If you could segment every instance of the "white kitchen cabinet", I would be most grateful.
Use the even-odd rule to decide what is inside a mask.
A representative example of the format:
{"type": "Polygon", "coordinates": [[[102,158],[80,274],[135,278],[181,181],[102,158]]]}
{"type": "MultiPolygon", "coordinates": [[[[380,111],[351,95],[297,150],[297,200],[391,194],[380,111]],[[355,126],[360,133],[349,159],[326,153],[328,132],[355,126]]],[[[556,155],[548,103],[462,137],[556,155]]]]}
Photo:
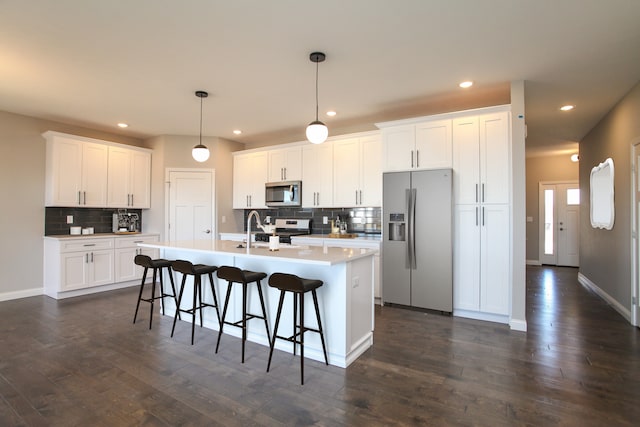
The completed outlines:
{"type": "Polygon", "coordinates": [[[47,132],[43,135],[47,138],[45,185],[45,206],[60,206],[105,207],[107,198],[107,181],[108,147],[104,145],[85,141],[69,135],[52,132],[47,132]]]}
{"type": "Polygon", "coordinates": [[[382,167],[384,172],[445,168],[452,167],[452,132],[450,119],[444,120],[433,120],[410,124],[386,127],[382,129],[384,161],[382,167]]]}
{"type": "Polygon", "coordinates": [[[509,312],[510,291],[509,274],[510,255],[509,244],[509,205],[457,205],[455,209],[454,250],[454,311],[458,311],[457,315],[465,315],[459,310],[502,316],[507,316],[509,312]]]}
{"type": "Polygon", "coordinates": [[[144,236],[140,237],[122,237],[115,239],[115,282],[123,282],[133,280],[141,280],[145,268],[139,266],[134,263],[134,259],[136,255],[146,255],[154,259],[158,258],[160,252],[156,249],[146,248],[142,248],[137,245],[140,243],[151,243],[159,241],[158,236],[144,236]]]}
{"type": "Polygon", "coordinates": [[[114,283],[114,262],[113,239],[86,239],[81,241],[69,241],[65,242],[61,245],[59,258],[61,269],[59,288],[60,291],[67,291],[114,283]]]}
{"type": "Polygon", "coordinates": [[[267,151],[258,151],[260,152],[243,153],[235,154],[233,161],[233,209],[265,209],[265,183],[268,182],[268,158],[267,151]]]}
{"type": "Polygon", "coordinates": [[[333,207],[333,144],[328,141],[320,145],[310,144],[302,147],[302,207],[308,208],[333,207]]]}
{"type": "Polygon", "coordinates": [[[268,182],[291,181],[302,180],[302,148],[299,146],[268,151],[268,163],[269,167],[268,182]]]}
{"type": "Polygon", "coordinates": [[[510,125],[508,112],[500,112],[495,114],[458,118],[453,120],[453,159],[455,204],[481,203],[509,203],[510,163],[510,125]]]}
{"type": "Polygon", "coordinates": [[[109,151],[108,176],[108,189],[107,206],[119,208],[150,208],[150,196],[151,188],[150,183],[151,161],[151,156],[150,152],[140,150],[130,149],[122,147],[110,146],[109,151]]]}
{"type": "Polygon", "coordinates": [[[379,134],[350,138],[333,141],[333,207],[381,206],[382,198],[381,142],[379,134]]]}
{"type": "MultiPolygon", "coordinates": [[[[45,294],[56,299],[68,297],[138,285],[141,277],[141,269],[134,264],[133,260],[140,248],[135,247],[140,240],[148,243],[157,242],[159,236],[155,234],[144,234],[133,236],[116,236],[109,234],[86,236],[48,236],[44,238],[44,286],[45,294]]],[[[158,254],[156,250],[145,249],[141,252],[157,259],[158,254]]]]}

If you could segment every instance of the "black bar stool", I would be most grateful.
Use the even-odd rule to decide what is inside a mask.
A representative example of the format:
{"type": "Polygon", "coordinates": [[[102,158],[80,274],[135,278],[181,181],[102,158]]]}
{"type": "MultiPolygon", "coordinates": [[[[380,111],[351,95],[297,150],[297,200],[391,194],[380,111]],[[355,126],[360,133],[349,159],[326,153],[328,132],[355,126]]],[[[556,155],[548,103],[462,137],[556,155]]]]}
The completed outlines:
{"type": "Polygon", "coordinates": [[[176,314],[174,318],[171,337],[173,337],[177,319],[179,318],[180,312],[188,313],[192,315],[192,320],[191,343],[193,346],[196,317],[196,311],[200,312],[200,326],[203,327],[203,317],[202,312],[203,308],[208,307],[215,308],[217,317],[220,325],[220,317],[217,296],[215,289],[212,273],[217,270],[217,266],[212,266],[200,264],[192,264],[191,262],[183,260],[176,260],[171,263],[173,270],[177,271],[183,274],[179,295],[176,307],[176,314]],[[181,303],[187,276],[194,276],[193,299],[192,309],[181,309],[181,303]],[[208,275],[213,298],[213,304],[203,302],[202,297],[203,290],[201,276],[205,274],[208,275]]]}
{"type": "Polygon", "coordinates": [[[247,335],[247,321],[255,318],[264,320],[267,336],[270,343],[271,339],[267,319],[264,299],[261,284],[261,280],[267,277],[266,273],[243,270],[237,267],[221,266],[217,271],[217,276],[222,279],[226,280],[228,283],[225,303],[215,351],[217,354],[223,330],[223,325],[225,324],[241,328],[242,330],[242,363],[244,363],[245,349],[245,343],[247,335]],[[235,283],[242,284],[242,319],[234,322],[226,321],[226,317],[232,286],[235,283]],[[247,313],[247,285],[254,282],[257,284],[258,293],[262,311],[262,315],[247,313]]]}
{"type": "Polygon", "coordinates": [[[133,322],[135,324],[141,300],[150,303],[150,310],[149,329],[151,329],[153,316],[154,301],[158,299],[162,299],[162,314],[165,315],[165,310],[164,297],[172,297],[176,300],[176,292],[171,270],[171,261],[163,259],[153,259],[146,255],[136,255],[134,259],[134,263],[144,268],[140,289],[135,312],[133,322]],[[148,270],[153,268],[151,297],[147,298],[143,298],[142,296],[147,276],[148,270]],[[165,293],[164,289],[162,269],[167,267],[171,284],[173,295],[165,293]],[[156,281],[158,274],[160,279],[160,295],[156,297],[156,281]]]}
{"type": "Polygon", "coordinates": [[[312,331],[320,334],[321,341],[324,354],[325,362],[328,366],[328,360],[318,304],[316,289],[323,285],[322,280],[304,279],[292,274],[280,273],[273,273],[270,277],[268,282],[269,286],[281,290],[280,295],[276,318],[273,338],[270,344],[270,352],[268,361],[267,372],[269,372],[272,357],[276,338],[280,338],[293,343],[293,354],[296,355],[296,344],[300,344],[300,362],[301,384],[304,384],[304,333],[307,331],[312,331]],[[294,305],[293,310],[293,335],[289,337],[279,336],[277,334],[284,298],[286,292],[292,292],[294,305]],[[309,328],[304,325],[304,294],[310,291],[312,292],[317,321],[318,329],[309,328]],[[299,322],[296,324],[297,311],[298,303],[300,307],[299,322]]]}

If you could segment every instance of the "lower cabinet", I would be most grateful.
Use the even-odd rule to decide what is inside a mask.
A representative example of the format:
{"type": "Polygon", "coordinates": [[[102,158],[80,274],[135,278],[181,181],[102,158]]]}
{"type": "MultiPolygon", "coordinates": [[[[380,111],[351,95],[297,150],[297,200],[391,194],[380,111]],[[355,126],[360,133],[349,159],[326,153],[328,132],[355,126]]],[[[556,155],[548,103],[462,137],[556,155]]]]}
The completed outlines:
{"type": "Polygon", "coordinates": [[[136,254],[144,252],[154,257],[158,251],[154,250],[137,248],[137,243],[158,241],[159,235],[147,235],[135,237],[122,237],[109,235],[90,237],[61,237],[49,236],[44,239],[44,293],[56,299],[113,289],[135,284],[142,276],[142,269],[134,264],[134,258],[136,254]]]}

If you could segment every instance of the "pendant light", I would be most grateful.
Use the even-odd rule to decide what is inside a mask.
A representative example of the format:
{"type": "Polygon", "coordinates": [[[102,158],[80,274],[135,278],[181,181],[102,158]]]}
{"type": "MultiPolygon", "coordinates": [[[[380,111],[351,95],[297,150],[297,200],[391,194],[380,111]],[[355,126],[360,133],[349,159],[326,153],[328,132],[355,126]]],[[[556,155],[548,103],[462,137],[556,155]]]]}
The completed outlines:
{"type": "Polygon", "coordinates": [[[327,139],[328,133],[328,128],[324,123],[318,120],[318,63],[324,61],[326,57],[324,53],[320,52],[314,52],[310,54],[310,61],[316,63],[316,119],[307,126],[306,133],[307,138],[311,143],[316,144],[323,143],[327,139]]]}
{"type": "Polygon", "coordinates": [[[198,162],[203,162],[209,159],[210,155],[210,151],[206,146],[202,144],[202,108],[203,98],[209,97],[207,91],[196,91],[195,95],[200,98],[201,103],[200,114],[200,123],[199,144],[193,147],[192,152],[192,157],[198,162]]]}

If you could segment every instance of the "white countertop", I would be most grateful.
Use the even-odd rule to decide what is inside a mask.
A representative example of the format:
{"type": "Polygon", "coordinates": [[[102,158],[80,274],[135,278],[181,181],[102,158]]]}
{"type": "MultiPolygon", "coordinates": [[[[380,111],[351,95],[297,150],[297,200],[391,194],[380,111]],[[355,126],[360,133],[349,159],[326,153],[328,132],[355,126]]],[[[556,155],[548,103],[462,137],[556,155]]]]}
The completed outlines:
{"type": "Polygon", "coordinates": [[[85,239],[106,238],[135,237],[154,236],[158,236],[160,233],[150,233],[140,232],[138,233],[127,233],[123,234],[117,233],[101,233],[73,235],[69,234],[59,235],[52,235],[44,236],[45,239],[52,239],[56,240],[67,239],[85,239]]]}
{"type": "Polygon", "coordinates": [[[216,240],[212,241],[206,240],[193,240],[188,241],[141,243],[137,246],[162,249],[173,249],[204,253],[209,253],[251,258],[259,258],[276,261],[288,261],[301,264],[328,265],[333,265],[347,262],[361,258],[374,255],[377,251],[373,249],[355,248],[334,248],[307,246],[281,245],[279,251],[270,251],[266,245],[262,245],[248,249],[243,244],[241,248],[238,242],[234,241],[216,240]]]}

